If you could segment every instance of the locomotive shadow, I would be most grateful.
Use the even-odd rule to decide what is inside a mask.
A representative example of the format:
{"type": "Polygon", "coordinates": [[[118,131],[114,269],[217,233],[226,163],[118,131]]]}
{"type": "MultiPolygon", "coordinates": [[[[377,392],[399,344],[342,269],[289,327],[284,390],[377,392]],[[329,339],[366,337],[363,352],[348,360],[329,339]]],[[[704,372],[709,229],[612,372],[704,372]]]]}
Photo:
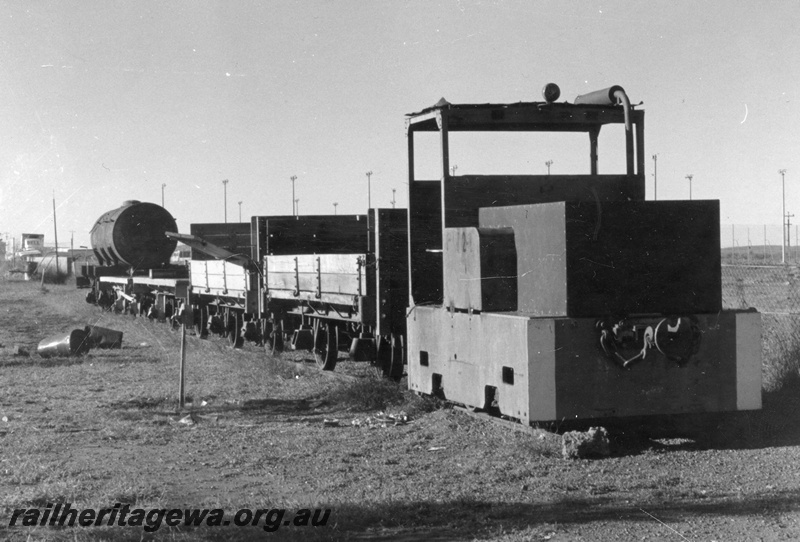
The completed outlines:
{"type": "Polygon", "coordinates": [[[780,388],[762,393],[762,410],[746,411],[717,416],[712,423],[702,427],[702,432],[696,440],[699,447],[707,449],[761,449],[765,448],[800,445],[800,390],[800,374],[792,374],[785,377],[780,388]]]}
{"type": "Polygon", "coordinates": [[[555,534],[567,527],[599,522],[606,524],[623,523],[652,523],[665,530],[665,534],[672,534],[662,525],[680,523],[697,524],[707,518],[764,517],[764,510],[777,523],[781,523],[781,516],[800,507],[800,490],[793,489],[745,498],[729,498],[724,495],[703,497],[673,496],[678,502],[669,502],[669,495],[662,501],[647,500],[641,503],[618,504],[613,496],[563,498],[547,503],[501,502],[465,499],[446,502],[380,503],[373,505],[332,505],[339,532],[358,538],[357,533],[380,524],[386,533],[383,537],[370,530],[370,540],[437,540],[472,539],[480,533],[496,533],[500,528],[508,536],[517,533],[537,539],[534,535],[544,536],[555,534]]]}
{"type": "MultiPolygon", "coordinates": [[[[800,373],[792,373],[783,378],[780,388],[762,392],[762,406],[760,410],[689,415],[661,416],[654,419],[639,419],[627,422],[616,420],[600,420],[579,423],[576,429],[585,430],[591,425],[602,425],[609,431],[612,455],[617,456],[635,455],[650,451],[687,451],[705,449],[760,449],[787,446],[800,446],[800,373]]],[[[560,427],[558,433],[574,429],[560,427]]]]}
{"type": "Polygon", "coordinates": [[[800,397],[800,374],[794,373],[784,379],[782,386],[778,389],[763,393],[763,403],[762,410],[746,413],[744,420],[740,427],[744,437],[746,438],[744,448],[757,448],[800,445],[800,397]]]}

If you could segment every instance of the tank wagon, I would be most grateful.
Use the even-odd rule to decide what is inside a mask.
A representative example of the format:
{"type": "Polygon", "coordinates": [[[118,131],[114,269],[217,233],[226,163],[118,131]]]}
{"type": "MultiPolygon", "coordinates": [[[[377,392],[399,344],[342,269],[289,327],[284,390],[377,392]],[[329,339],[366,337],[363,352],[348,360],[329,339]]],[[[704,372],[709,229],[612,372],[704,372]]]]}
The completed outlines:
{"type": "Polygon", "coordinates": [[[90,282],[90,290],[85,297],[87,301],[118,312],[146,315],[152,318],[176,320],[183,311],[188,294],[189,281],[186,266],[170,265],[170,258],[176,247],[176,242],[166,237],[163,232],[177,230],[176,222],[167,210],[153,203],[128,200],[121,207],[104,213],[95,223],[90,233],[92,249],[98,265],[85,265],[81,267],[81,277],[90,282]]]}
{"type": "MultiPolygon", "coordinates": [[[[718,201],[645,201],[644,162],[644,112],[631,106],[623,88],[615,87],[579,97],[572,103],[557,103],[557,86],[547,85],[543,102],[504,104],[451,104],[444,101],[407,117],[409,201],[410,306],[407,323],[409,389],[527,422],[746,410],[761,408],[760,315],[753,311],[722,311],[718,201]],[[585,173],[572,175],[457,175],[451,163],[451,139],[467,133],[480,133],[488,141],[501,132],[573,134],[586,144],[578,158],[585,166],[585,173]],[[418,176],[415,167],[418,137],[432,132],[441,169],[435,176],[418,176]],[[625,168],[619,175],[600,172],[599,145],[601,130],[614,136],[625,168]]],[[[503,145],[490,145],[484,152],[497,152],[503,145]]]]}

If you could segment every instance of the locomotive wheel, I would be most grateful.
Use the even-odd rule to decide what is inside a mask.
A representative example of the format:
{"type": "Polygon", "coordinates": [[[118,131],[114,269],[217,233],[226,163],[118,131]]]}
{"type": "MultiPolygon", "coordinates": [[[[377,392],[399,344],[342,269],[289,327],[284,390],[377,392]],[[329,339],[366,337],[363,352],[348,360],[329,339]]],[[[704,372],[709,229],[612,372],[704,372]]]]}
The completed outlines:
{"type": "Polygon", "coordinates": [[[207,307],[201,306],[196,306],[194,313],[194,327],[196,336],[200,338],[207,338],[208,332],[207,327],[208,315],[208,311],[207,307]]]}
{"type": "Polygon", "coordinates": [[[402,378],[404,369],[404,345],[402,335],[392,334],[389,336],[381,336],[378,343],[377,363],[385,377],[395,380],[402,378]]]}
{"type": "Polygon", "coordinates": [[[391,359],[389,372],[387,376],[395,380],[400,380],[403,376],[405,360],[405,352],[404,337],[399,334],[391,334],[391,359]]]}
{"type": "Polygon", "coordinates": [[[244,341],[241,336],[242,320],[243,316],[234,311],[230,311],[228,318],[228,324],[227,335],[230,343],[233,348],[241,348],[244,341]]]}
{"type": "Polygon", "coordinates": [[[375,363],[381,370],[384,376],[388,377],[390,375],[391,363],[391,348],[390,337],[383,335],[377,338],[377,350],[375,363]]]}
{"type": "Polygon", "coordinates": [[[323,370],[331,371],[334,370],[338,357],[338,327],[328,322],[322,322],[317,320],[314,327],[314,345],[313,352],[317,365],[323,370]]]}

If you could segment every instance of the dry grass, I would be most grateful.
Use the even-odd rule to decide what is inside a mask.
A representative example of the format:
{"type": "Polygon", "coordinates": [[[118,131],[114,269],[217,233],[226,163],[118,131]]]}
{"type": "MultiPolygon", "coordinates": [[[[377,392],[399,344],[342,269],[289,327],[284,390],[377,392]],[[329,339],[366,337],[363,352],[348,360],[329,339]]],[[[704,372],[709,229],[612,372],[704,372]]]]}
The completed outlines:
{"type": "MultiPolygon", "coordinates": [[[[780,509],[780,502],[800,504],[790,490],[799,483],[785,466],[795,442],[765,451],[719,449],[709,453],[687,443],[651,443],[625,448],[609,460],[568,462],[560,459],[558,436],[516,432],[469,417],[376,376],[375,368],[342,360],[336,368],[350,378],[338,379],[319,373],[308,356],[292,352],[273,360],[253,345],[234,352],[224,342],[187,337],[187,407],[178,409],[179,334],[158,323],[107,314],[84,303],[81,293],[68,286],[5,282],[0,285],[0,344],[19,344],[34,352],[39,339],[91,323],[124,331],[123,348],[58,360],[17,357],[0,348],[3,393],[0,397],[0,437],[0,538],[66,540],[140,540],[142,529],[106,528],[86,529],[4,528],[12,508],[71,502],[74,507],[104,508],[119,502],[147,508],[198,507],[222,508],[230,514],[243,507],[333,508],[331,523],[324,529],[282,529],[274,535],[287,540],[342,540],[388,537],[499,540],[626,539],[624,516],[655,505],[682,521],[704,513],[706,503],[714,503],[713,513],[760,518],[764,506],[780,509]],[[380,412],[409,414],[411,421],[404,425],[366,424],[380,412]],[[763,500],[764,485],[776,488],[785,501],[763,500]]],[[[263,529],[170,529],[162,528],[153,539],[184,540],[264,539],[263,529]]],[[[789,406],[788,397],[766,395],[764,404],[789,406]]],[[[641,531],[655,540],[664,531],[641,531]]],[[[788,393],[795,386],[787,379],[783,388],[788,393]]]]}

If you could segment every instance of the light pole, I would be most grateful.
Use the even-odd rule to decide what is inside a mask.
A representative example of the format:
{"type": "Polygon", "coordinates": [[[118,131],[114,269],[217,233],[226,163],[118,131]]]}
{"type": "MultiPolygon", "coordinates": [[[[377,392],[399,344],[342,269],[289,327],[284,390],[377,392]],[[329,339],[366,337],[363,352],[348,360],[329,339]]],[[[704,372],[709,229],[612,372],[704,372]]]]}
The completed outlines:
{"type": "Polygon", "coordinates": [[[547,174],[549,177],[550,173],[550,168],[553,163],[553,161],[551,160],[549,160],[545,162],[545,164],[547,168],[547,174]]]}
{"type": "Polygon", "coordinates": [[[292,213],[294,217],[297,213],[296,212],[296,208],[295,206],[297,201],[295,198],[295,182],[298,176],[294,175],[289,178],[291,179],[292,185],[292,203],[293,209],[292,213]]]}
{"type": "Polygon", "coordinates": [[[227,223],[227,185],[229,181],[230,180],[224,179],[222,182],[224,189],[224,222],[227,223]]]}
{"type": "Polygon", "coordinates": [[[391,202],[393,210],[394,209],[396,204],[396,196],[395,198],[396,189],[393,188],[392,191],[393,196],[391,202]]]}
{"type": "Polygon", "coordinates": [[[337,215],[337,210],[338,202],[334,202],[333,204],[334,210],[334,215],[337,215]]]}
{"type": "Polygon", "coordinates": [[[162,183],[161,188],[161,206],[164,207],[164,191],[166,184],[164,183],[162,183]]]}
{"type": "Polygon", "coordinates": [[[685,178],[689,180],[689,190],[690,202],[692,199],[692,184],[693,174],[687,174],[685,178]]]}
{"type": "Polygon", "coordinates": [[[372,171],[368,171],[366,174],[368,181],[368,205],[367,209],[368,211],[371,207],[371,177],[374,173],[372,171]]]}
{"type": "Polygon", "coordinates": [[[781,176],[782,180],[782,252],[781,250],[782,258],[782,263],[785,264],[786,233],[786,229],[784,225],[784,222],[786,214],[785,207],[785,177],[786,169],[781,169],[778,171],[781,176]]]}
{"type": "Polygon", "coordinates": [[[238,202],[239,208],[239,221],[241,224],[242,220],[242,216],[241,211],[242,201],[240,201],[238,202]]]}
{"type": "MultiPolygon", "coordinates": [[[[56,210],[56,206],[54,192],[53,193],[53,206],[54,228],[55,256],[55,273],[58,277],[58,246],[57,231],[56,210]]],[[[45,269],[42,269],[42,282],[44,279],[45,269]]]]}
{"type": "Polygon", "coordinates": [[[654,200],[657,200],[657,154],[653,154],[652,157],[654,164],[654,174],[653,172],[654,180],[654,200]]]}

